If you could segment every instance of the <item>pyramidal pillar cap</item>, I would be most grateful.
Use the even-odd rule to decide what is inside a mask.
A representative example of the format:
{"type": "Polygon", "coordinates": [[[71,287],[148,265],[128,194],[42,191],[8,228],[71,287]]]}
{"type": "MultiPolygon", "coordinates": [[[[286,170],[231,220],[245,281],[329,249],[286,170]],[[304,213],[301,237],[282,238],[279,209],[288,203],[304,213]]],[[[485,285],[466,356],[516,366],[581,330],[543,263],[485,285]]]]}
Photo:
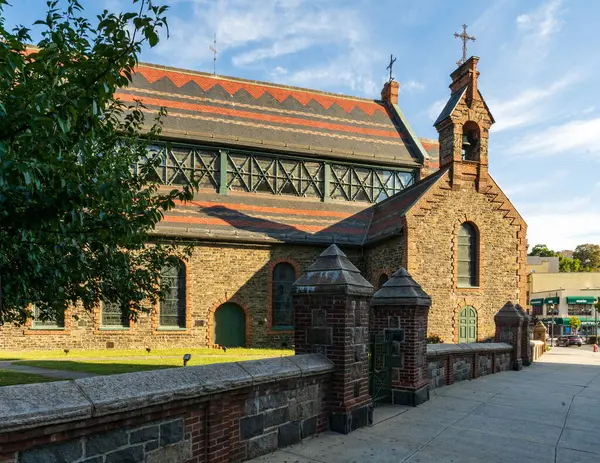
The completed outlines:
{"type": "Polygon", "coordinates": [[[334,244],[327,248],[293,285],[293,294],[340,294],[351,295],[372,296],[374,288],[361,274],[359,270],[352,264],[344,253],[334,244]]]}
{"type": "Polygon", "coordinates": [[[410,275],[405,268],[401,267],[391,277],[374,295],[371,304],[373,306],[387,306],[391,305],[412,306],[431,306],[431,298],[410,275]]]}
{"type": "Polygon", "coordinates": [[[520,304],[516,304],[515,307],[524,320],[525,321],[529,322],[531,318],[529,315],[523,308],[520,304]]]}
{"type": "Polygon", "coordinates": [[[523,317],[515,306],[510,300],[500,310],[494,317],[494,320],[497,324],[498,322],[511,323],[519,323],[523,321],[523,317]]]}

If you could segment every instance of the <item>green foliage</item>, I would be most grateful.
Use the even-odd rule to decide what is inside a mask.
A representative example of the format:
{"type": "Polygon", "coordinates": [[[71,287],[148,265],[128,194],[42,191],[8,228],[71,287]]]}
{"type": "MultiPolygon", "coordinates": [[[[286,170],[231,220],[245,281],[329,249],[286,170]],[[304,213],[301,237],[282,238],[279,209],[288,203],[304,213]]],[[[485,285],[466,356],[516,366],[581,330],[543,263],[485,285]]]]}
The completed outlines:
{"type": "Polygon", "coordinates": [[[578,317],[574,316],[570,318],[569,324],[571,328],[574,332],[577,332],[580,328],[582,323],[580,319],[578,317]]]}
{"type": "Polygon", "coordinates": [[[573,272],[580,272],[584,270],[579,259],[570,258],[559,255],[559,271],[564,273],[573,272]]]}
{"type": "Polygon", "coordinates": [[[435,333],[431,333],[427,336],[426,340],[428,344],[435,344],[442,343],[444,342],[440,335],[435,333]]]}
{"type": "Polygon", "coordinates": [[[592,271],[596,271],[600,269],[600,245],[594,244],[583,244],[577,246],[573,253],[573,258],[580,260],[585,268],[592,271]]]}
{"type": "Polygon", "coordinates": [[[551,257],[556,257],[558,254],[554,251],[550,250],[545,244],[538,244],[533,247],[531,251],[528,255],[530,256],[551,257]]]}
{"type": "Polygon", "coordinates": [[[146,156],[146,146],[157,139],[161,129],[162,110],[151,123],[146,123],[141,103],[128,107],[115,98],[115,91],[128,85],[142,46],[158,44],[160,30],[168,28],[165,16],[166,6],[155,6],[151,0],[132,0],[137,12],[111,13],[105,10],[92,22],[85,18],[79,0],[64,0],[64,10],[58,10],[58,0],[47,1],[47,16],[34,24],[42,29],[41,39],[33,50],[25,45],[32,42],[29,30],[21,26],[9,32],[4,23],[5,0],[0,0],[0,282],[2,293],[0,321],[22,323],[30,314],[28,307],[33,303],[39,308],[41,320],[58,318],[68,306],[78,303],[90,311],[102,300],[120,304],[132,319],[149,308],[169,289],[159,285],[161,268],[188,254],[172,244],[148,245],[151,233],[166,211],[174,207],[175,201],[192,199],[194,185],[167,192],[160,189],[150,173],[160,160],[148,160],[137,173],[131,167],[146,156]]]}

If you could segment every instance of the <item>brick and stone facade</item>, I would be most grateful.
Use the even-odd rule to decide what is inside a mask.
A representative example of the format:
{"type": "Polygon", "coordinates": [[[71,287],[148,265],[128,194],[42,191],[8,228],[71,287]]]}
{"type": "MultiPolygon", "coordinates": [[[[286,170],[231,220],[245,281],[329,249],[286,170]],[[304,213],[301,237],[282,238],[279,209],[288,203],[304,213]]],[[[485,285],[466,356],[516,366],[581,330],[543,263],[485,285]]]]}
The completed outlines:
{"type": "MultiPolygon", "coordinates": [[[[194,248],[186,265],[186,321],[184,329],[172,330],[157,329],[160,307],[155,307],[151,315],[143,315],[127,329],[106,329],[101,326],[101,308],[89,314],[75,308],[66,313],[64,329],[34,329],[30,323],[24,326],[0,325],[0,349],[134,349],[214,345],[215,311],[224,304],[234,304],[244,313],[246,346],[291,347],[294,342],[292,329],[273,326],[273,269],[277,263],[287,262],[294,267],[296,277],[302,274],[323,250],[333,242],[338,243],[350,260],[376,289],[400,267],[406,268],[432,300],[428,318],[428,332],[438,334],[447,344],[460,342],[460,311],[471,306],[477,314],[476,341],[491,341],[495,335],[494,315],[505,301],[526,304],[526,224],[488,172],[488,165],[494,155],[488,152],[489,129],[494,120],[478,88],[478,58],[472,57],[452,73],[451,96],[435,125],[439,135],[439,170],[430,170],[436,163],[422,147],[397,106],[397,83],[386,84],[381,100],[368,105],[382,121],[413,139],[414,156],[405,158],[397,168],[415,169],[417,182],[375,205],[357,198],[336,199],[331,196],[334,186],[331,160],[323,160],[323,199],[252,191],[199,191],[191,204],[181,205],[156,228],[157,238],[184,240],[194,248]],[[458,281],[459,229],[466,222],[476,231],[476,284],[464,288],[458,281]],[[464,137],[469,139],[469,148],[465,150],[464,137]],[[389,114],[395,115],[390,123],[389,114]]],[[[337,153],[349,166],[359,159],[358,154],[337,153]]],[[[220,169],[227,170],[228,152],[224,147],[219,157],[220,169]]],[[[308,148],[293,155],[314,159],[315,153],[308,148]]],[[[372,153],[367,158],[376,164],[382,160],[372,153]]],[[[219,171],[225,181],[232,172],[219,171]]],[[[284,88],[292,97],[298,89],[284,88]]],[[[402,140],[398,139],[398,149],[406,150],[402,140]]],[[[276,158],[290,153],[269,153],[276,158]]],[[[161,70],[162,74],[171,76],[171,71],[161,70]]],[[[285,105],[277,111],[292,110],[285,105]]]]}
{"type": "Polygon", "coordinates": [[[333,362],[335,367],[330,388],[330,429],[346,434],[354,430],[372,423],[373,409],[368,384],[368,361],[369,301],[374,289],[336,245],[330,245],[294,284],[295,330],[295,351],[300,354],[315,352],[323,354],[333,362]]]}

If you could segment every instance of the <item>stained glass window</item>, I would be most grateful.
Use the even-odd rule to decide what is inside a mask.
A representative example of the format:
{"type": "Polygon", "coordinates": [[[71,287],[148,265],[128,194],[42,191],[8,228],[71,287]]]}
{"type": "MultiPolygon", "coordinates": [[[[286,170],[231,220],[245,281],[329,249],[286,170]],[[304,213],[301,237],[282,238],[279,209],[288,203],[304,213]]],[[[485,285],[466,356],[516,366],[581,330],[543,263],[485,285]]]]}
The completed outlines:
{"type": "Polygon", "coordinates": [[[126,313],[122,310],[120,305],[116,303],[103,302],[101,309],[101,326],[115,328],[124,327],[128,328],[130,325],[130,323],[126,313]]]}
{"type": "Polygon", "coordinates": [[[180,261],[178,266],[165,267],[161,273],[161,282],[166,284],[169,289],[168,294],[160,301],[159,316],[159,326],[173,328],[186,328],[186,278],[185,265],[180,261]]]}
{"type": "Polygon", "coordinates": [[[279,327],[292,328],[294,324],[294,314],[292,296],[292,285],[296,279],[294,267],[290,264],[286,263],[278,263],[273,270],[272,301],[273,307],[273,327],[279,327]]]}
{"type": "Polygon", "coordinates": [[[463,287],[474,287],[478,285],[477,276],[477,262],[478,258],[477,245],[477,232],[471,224],[467,223],[463,223],[459,229],[458,238],[458,286],[463,287]]]}
{"type": "Polygon", "coordinates": [[[60,315],[58,319],[52,320],[40,320],[40,312],[38,307],[33,306],[33,313],[34,317],[32,321],[32,327],[35,328],[61,329],[64,329],[65,323],[64,312],[60,315]]]}

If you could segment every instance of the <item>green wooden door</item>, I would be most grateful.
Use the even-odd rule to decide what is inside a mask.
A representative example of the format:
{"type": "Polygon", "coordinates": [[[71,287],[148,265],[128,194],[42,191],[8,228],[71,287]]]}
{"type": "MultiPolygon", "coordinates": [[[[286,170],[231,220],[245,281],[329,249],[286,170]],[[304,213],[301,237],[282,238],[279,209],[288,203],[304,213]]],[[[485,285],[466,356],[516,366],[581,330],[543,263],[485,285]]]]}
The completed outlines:
{"type": "Polygon", "coordinates": [[[214,316],[214,335],[213,339],[215,344],[227,347],[244,347],[246,344],[246,323],[245,314],[242,308],[236,304],[232,303],[225,303],[216,310],[214,316]]]}
{"type": "Polygon", "coordinates": [[[462,309],[459,315],[459,336],[458,343],[466,343],[477,342],[477,312],[473,307],[467,306],[462,309]]]}

